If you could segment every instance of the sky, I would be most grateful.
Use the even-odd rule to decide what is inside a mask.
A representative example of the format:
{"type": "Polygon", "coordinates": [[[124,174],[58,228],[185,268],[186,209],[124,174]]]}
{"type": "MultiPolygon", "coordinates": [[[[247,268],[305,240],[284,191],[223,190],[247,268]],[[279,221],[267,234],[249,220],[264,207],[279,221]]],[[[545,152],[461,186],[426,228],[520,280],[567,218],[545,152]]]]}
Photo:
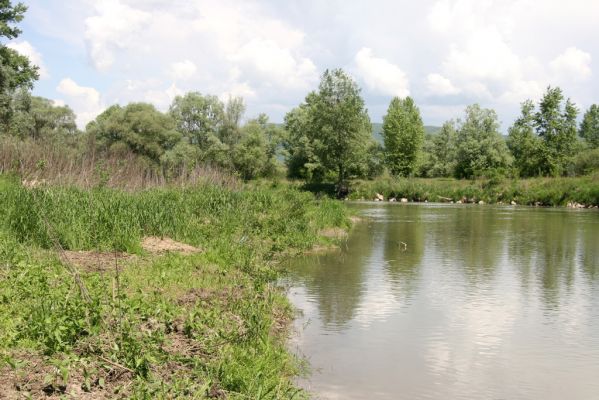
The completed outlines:
{"type": "Polygon", "coordinates": [[[559,86],[584,112],[592,103],[599,103],[599,41],[597,37],[599,0],[371,0],[367,1],[313,0],[23,0],[29,9],[21,26],[23,34],[8,45],[29,57],[41,70],[33,93],[68,105],[76,112],[78,124],[82,127],[110,105],[141,101],[152,103],[161,110],[166,110],[174,97],[193,90],[222,97],[243,96],[247,105],[247,118],[266,113],[273,122],[282,122],[286,112],[301,103],[309,91],[316,89],[321,75],[327,69],[343,67],[359,84],[372,121],[380,123],[393,96],[412,96],[419,107],[425,125],[441,125],[444,121],[462,116],[465,106],[475,103],[497,110],[502,131],[506,131],[518,114],[521,102],[528,99],[538,100],[548,85],[559,86]]]}

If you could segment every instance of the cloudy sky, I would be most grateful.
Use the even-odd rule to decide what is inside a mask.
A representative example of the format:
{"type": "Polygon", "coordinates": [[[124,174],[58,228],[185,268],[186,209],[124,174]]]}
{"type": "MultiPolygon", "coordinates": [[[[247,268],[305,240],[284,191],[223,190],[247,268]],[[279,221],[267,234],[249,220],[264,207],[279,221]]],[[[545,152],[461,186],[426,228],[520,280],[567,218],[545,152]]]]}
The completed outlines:
{"type": "Polygon", "coordinates": [[[380,121],[392,96],[413,96],[420,107],[425,124],[437,125],[448,119],[460,116],[465,106],[474,102],[496,109],[505,131],[518,113],[519,103],[528,98],[537,99],[548,85],[558,85],[583,109],[599,101],[599,41],[597,37],[599,1],[593,0],[402,0],[285,0],[25,0],[29,10],[22,24],[24,34],[9,45],[29,56],[40,68],[41,76],[34,93],[70,105],[75,111],[82,126],[110,104],[145,100],[165,111],[174,96],[193,90],[220,96],[239,95],[246,99],[249,117],[265,111],[274,122],[280,122],[287,111],[301,102],[307,92],[315,88],[323,71],[328,68],[342,67],[352,75],[360,85],[373,122],[380,121]]]}

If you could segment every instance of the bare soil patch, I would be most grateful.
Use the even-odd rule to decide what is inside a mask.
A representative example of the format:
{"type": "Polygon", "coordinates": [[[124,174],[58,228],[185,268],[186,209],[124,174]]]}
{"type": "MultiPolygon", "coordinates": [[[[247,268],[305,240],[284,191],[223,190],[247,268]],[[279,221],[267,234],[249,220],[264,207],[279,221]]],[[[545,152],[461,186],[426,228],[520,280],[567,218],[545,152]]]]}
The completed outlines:
{"type": "Polygon", "coordinates": [[[131,262],[137,258],[135,255],[125,253],[115,252],[76,251],[64,251],[60,256],[61,260],[87,271],[94,272],[103,272],[113,270],[116,265],[121,266],[125,263],[131,262]]]}
{"type": "Polygon", "coordinates": [[[146,251],[153,254],[159,254],[169,252],[176,252],[184,254],[189,254],[198,253],[202,251],[200,248],[189,245],[184,243],[178,242],[166,237],[145,237],[142,242],[142,248],[146,251]]]}

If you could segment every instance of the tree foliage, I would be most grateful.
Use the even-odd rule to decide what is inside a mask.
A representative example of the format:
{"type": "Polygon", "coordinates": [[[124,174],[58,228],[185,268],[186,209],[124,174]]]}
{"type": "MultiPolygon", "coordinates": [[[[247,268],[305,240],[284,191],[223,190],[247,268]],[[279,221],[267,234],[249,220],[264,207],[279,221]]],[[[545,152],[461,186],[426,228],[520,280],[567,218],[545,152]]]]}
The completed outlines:
{"type": "Polygon", "coordinates": [[[499,131],[499,124],[494,110],[484,109],[477,104],[466,107],[466,116],[464,121],[458,121],[458,125],[456,137],[456,160],[455,175],[459,178],[471,178],[497,172],[505,172],[506,168],[510,165],[511,159],[507,146],[499,131]]]}
{"type": "Polygon", "coordinates": [[[342,69],[324,71],[318,90],[307,95],[304,103],[286,115],[286,125],[289,135],[286,147],[289,155],[287,159],[291,174],[298,173],[309,179],[324,179],[329,172],[335,174],[337,183],[342,184],[350,177],[363,174],[366,169],[367,153],[372,140],[370,121],[358,86],[342,69]]]}
{"type": "Polygon", "coordinates": [[[445,122],[440,131],[431,138],[427,149],[428,155],[428,159],[424,165],[425,170],[423,175],[429,177],[448,177],[454,175],[457,155],[456,148],[456,123],[452,121],[445,122]]]}
{"type": "Polygon", "coordinates": [[[552,175],[560,175],[566,172],[578,145],[577,138],[576,120],[578,112],[575,106],[569,99],[564,101],[564,97],[560,88],[553,88],[549,87],[540,102],[536,110],[533,102],[529,100],[522,104],[521,115],[509,130],[508,144],[514,156],[516,168],[521,176],[552,175]]]}
{"type": "Polygon", "coordinates": [[[587,111],[584,116],[581,124],[579,133],[581,137],[585,139],[586,142],[590,148],[599,148],[599,105],[593,103],[587,111]]]}
{"type": "MultiPolygon", "coordinates": [[[[14,111],[12,107],[12,100],[16,91],[20,89],[31,89],[34,83],[39,77],[38,68],[30,63],[29,59],[10,48],[2,41],[0,44],[0,123],[4,131],[8,130],[14,111]]],[[[0,39],[6,39],[11,40],[16,38],[20,35],[21,31],[16,24],[21,22],[27,9],[26,5],[19,3],[13,6],[9,0],[0,0],[0,39]]]]}
{"type": "Polygon", "coordinates": [[[417,166],[418,158],[421,151],[424,140],[424,127],[419,110],[410,96],[403,99],[396,97],[393,98],[383,119],[383,135],[385,148],[386,162],[387,166],[392,174],[398,176],[409,176],[413,174],[417,166]]]}
{"type": "Polygon", "coordinates": [[[218,132],[222,129],[225,115],[223,103],[215,96],[204,96],[197,92],[191,92],[181,96],[177,96],[173,101],[169,109],[169,113],[176,123],[176,128],[190,144],[194,144],[200,147],[206,147],[211,141],[210,135],[218,137],[218,132]]]}
{"type": "Polygon", "coordinates": [[[124,107],[117,105],[111,106],[87,126],[87,131],[95,137],[100,147],[106,150],[115,152],[124,151],[129,151],[145,157],[155,163],[159,163],[161,157],[168,151],[173,149],[181,139],[182,135],[176,131],[173,119],[157,110],[153,105],[145,103],[131,103],[124,107]]]}

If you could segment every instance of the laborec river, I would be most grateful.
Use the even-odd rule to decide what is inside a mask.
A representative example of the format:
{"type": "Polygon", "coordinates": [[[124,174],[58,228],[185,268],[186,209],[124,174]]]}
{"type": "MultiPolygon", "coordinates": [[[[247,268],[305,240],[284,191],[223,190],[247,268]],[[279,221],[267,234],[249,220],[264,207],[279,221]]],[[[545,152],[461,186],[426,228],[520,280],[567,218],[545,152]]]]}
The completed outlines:
{"type": "Polygon", "coordinates": [[[354,228],[339,251],[295,259],[289,267],[287,282],[292,303],[302,312],[295,324],[296,331],[291,346],[310,363],[311,373],[299,382],[319,399],[599,399],[599,213],[595,211],[467,205],[353,204],[363,219],[354,228]]]}

